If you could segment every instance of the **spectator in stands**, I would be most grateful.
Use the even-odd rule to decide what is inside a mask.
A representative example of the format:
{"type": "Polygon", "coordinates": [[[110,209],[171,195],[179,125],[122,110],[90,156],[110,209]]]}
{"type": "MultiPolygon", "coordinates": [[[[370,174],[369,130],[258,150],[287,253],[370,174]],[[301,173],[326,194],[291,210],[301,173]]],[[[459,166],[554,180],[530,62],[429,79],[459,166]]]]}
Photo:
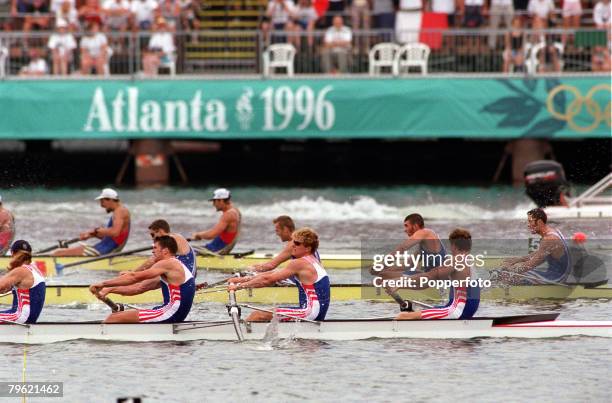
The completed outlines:
{"type": "Polygon", "coordinates": [[[154,12],[158,7],[158,3],[154,0],[132,0],[131,6],[131,10],[134,16],[134,30],[142,30],[146,31],[151,30],[154,19],[154,12]]]}
{"type": "Polygon", "coordinates": [[[326,18],[325,25],[329,28],[333,23],[333,17],[337,15],[343,15],[345,10],[346,4],[346,0],[329,0],[328,8],[326,14],[326,18]]]}
{"type": "Polygon", "coordinates": [[[169,28],[175,33],[179,27],[180,29],[180,24],[181,8],[177,0],[161,0],[158,8],[156,11],[156,18],[162,17],[166,22],[169,28]]]}
{"type": "MultiPolygon", "coordinates": [[[[582,12],[581,0],[563,0],[562,17],[563,15],[563,29],[568,30],[578,28],[580,25],[580,19],[582,12]]],[[[562,43],[565,45],[567,38],[566,32],[564,32],[562,36],[562,43]]]]}
{"type": "Polygon", "coordinates": [[[63,3],[67,1],[70,4],[71,8],[75,9],[76,11],[76,5],[75,0],[50,0],[50,10],[52,13],[56,13],[61,7],[63,3]]]}
{"type": "Polygon", "coordinates": [[[432,0],[431,5],[431,12],[437,13],[446,14],[447,16],[448,27],[455,27],[455,15],[456,7],[455,0],[432,0]]]}
{"type": "MultiPolygon", "coordinates": [[[[313,33],[316,21],[319,18],[317,13],[312,5],[311,0],[299,0],[298,5],[293,14],[293,24],[295,32],[299,34],[303,31],[307,31],[307,40],[309,48],[312,48],[314,43],[313,33]]],[[[301,43],[301,34],[289,39],[293,39],[294,46],[299,50],[301,43]]]]}
{"type": "Polygon", "coordinates": [[[73,59],[73,54],[74,50],[77,46],[74,36],[67,30],[68,26],[64,21],[57,21],[56,30],[50,37],[48,43],[48,47],[52,52],[53,75],[67,75],[69,72],[69,65],[73,59]]]}
{"type": "Polygon", "coordinates": [[[143,63],[144,75],[151,76],[157,75],[159,67],[162,63],[171,61],[174,57],[175,48],[173,35],[163,18],[158,18],[153,28],[154,32],[150,39],[147,49],[144,53],[143,58],[143,63]]]}
{"type": "Polygon", "coordinates": [[[105,73],[105,66],[108,60],[108,44],[106,36],[100,32],[100,26],[96,23],[91,23],[88,28],[86,35],[82,38],[80,43],[81,57],[81,73],[84,75],[89,75],[94,67],[95,69],[95,74],[102,75],[105,73]]]}
{"type": "Polygon", "coordinates": [[[348,68],[352,42],[352,32],[350,28],[344,25],[342,16],[334,16],[331,27],[327,29],[324,37],[324,41],[322,53],[322,63],[324,72],[329,73],[334,73],[339,72],[344,73],[348,72],[348,68]]]}
{"type": "Polygon", "coordinates": [[[561,72],[561,57],[562,57],[560,49],[558,49],[556,44],[552,40],[552,38],[546,38],[545,43],[545,47],[539,52],[537,56],[539,60],[538,69],[538,73],[555,72],[561,72]]]}
{"type": "Polygon", "coordinates": [[[85,4],[79,8],[78,13],[79,17],[84,26],[91,23],[96,23],[103,27],[103,17],[104,13],[101,7],[100,8],[99,0],[86,0],[85,4]]]}
{"type": "MultiPolygon", "coordinates": [[[[294,31],[294,29],[291,18],[295,12],[295,6],[293,2],[289,0],[270,0],[267,7],[266,16],[262,25],[262,29],[265,42],[270,43],[269,33],[271,30],[276,31],[294,31]]],[[[286,40],[286,37],[282,35],[280,36],[276,35],[272,40],[272,42],[281,42],[286,40]]]]}
{"type": "Polygon", "coordinates": [[[393,0],[373,0],[372,9],[373,20],[374,24],[374,28],[379,29],[394,29],[395,25],[395,10],[393,0]]]}
{"type": "Polygon", "coordinates": [[[532,28],[537,29],[546,28],[548,25],[548,19],[554,14],[555,6],[553,0],[529,0],[528,8],[528,12],[532,19],[532,28]]]}
{"type": "Polygon", "coordinates": [[[522,24],[522,18],[519,16],[515,16],[512,21],[511,28],[505,35],[505,49],[503,55],[504,64],[503,67],[503,72],[510,72],[510,66],[513,66],[515,72],[524,71],[525,67],[525,39],[522,24]]]}
{"type": "Polygon", "coordinates": [[[20,76],[42,76],[48,74],[49,71],[47,62],[43,56],[42,50],[38,48],[29,48],[29,56],[30,60],[28,65],[22,67],[20,71],[20,76]]]}
{"type": "Polygon", "coordinates": [[[419,42],[419,36],[422,18],[423,0],[399,0],[399,9],[396,15],[395,24],[396,40],[401,43],[414,43],[419,42]]]}
{"type": "Polygon", "coordinates": [[[50,20],[48,16],[50,12],[49,5],[47,0],[32,0],[32,2],[26,5],[26,14],[23,27],[23,32],[28,32],[34,30],[47,30],[50,25],[50,20]]]}
{"type": "MultiPolygon", "coordinates": [[[[184,30],[188,32],[195,31],[199,31],[200,27],[200,20],[196,17],[199,11],[200,5],[199,0],[183,0],[180,2],[181,6],[181,16],[182,26],[184,30]]],[[[191,39],[192,42],[197,42],[197,35],[192,32],[191,39]]]]}
{"type": "Polygon", "coordinates": [[[65,22],[68,26],[68,31],[74,32],[79,30],[80,26],[78,18],[78,14],[75,8],[73,3],[68,0],[63,0],[55,11],[55,17],[56,23],[61,20],[65,22]]]}
{"type": "MultiPolygon", "coordinates": [[[[491,4],[489,14],[489,29],[494,30],[499,29],[501,25],[500,23],[503,22],[505,28],[508,29],[512,26],[513,22],[514,10],[513,0],[491,0],[491,4]]],[[[488,43],[490,48],[495,50],[497,41],[497,33],[492,32],[489,34],[488,43]]]]}
{"type": "Polygon", "coordinates": [[[606,43],[596,45],[593,50],[592,57],[592,70],[595,71],[610,72],[612,64],[612,60],[610,51],[611,17],[611,11],[610,0],[599,0],[593,10],[593,18],[596,28],[605,31],[606,35],[606,43]]]}
{"type": "Polygon", "coordinates": [[[369,30],[371,27],[371,16],[372,0],[353,0],[351,7],[351,12],[352,30],[369,30]]]}
{"type": "Polygon", "coordinates": [[[105,0],[102,4],[102,8],[105,18],[105,25],[109,30],[114,31],[126,32],[129,28],[130,12],[130,3],[126,0],[105,0]]]}
{"type": "Polygon", "coordinates": [[[487,13],[485,1],[483,0],[465,0],[463,13],[464,17],[463,22],[463,26],[467,28],[479,28],[483,24],[484,20],[483,16],[487,13]]]}

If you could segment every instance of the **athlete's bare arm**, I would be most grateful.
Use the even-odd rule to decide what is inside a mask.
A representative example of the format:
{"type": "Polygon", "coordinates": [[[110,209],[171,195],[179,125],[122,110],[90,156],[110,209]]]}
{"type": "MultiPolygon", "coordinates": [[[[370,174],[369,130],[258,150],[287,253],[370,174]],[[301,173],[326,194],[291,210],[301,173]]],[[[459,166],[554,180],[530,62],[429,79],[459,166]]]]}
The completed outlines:
{"type": "Polygon", "coordinates": [[[31,284],[21,284],[26,278],[28,273],[30,273],[28,269],[24,267],[20,267],[13,269],[6,274],[0,278],[0,293],[5,293],[10,291],[13,286],[24,288],[28,288],[32,285],[32,281],[28,282],[31,284]]]}
{"type": "Polygon", "coordinates": [[[153,278],[151,279],[144,280],[135,284],[124,286],[106,287],[102,289],[98,293],[102,298],[109,294],[116,294],[125,296],[129,296],[138,295],[144,293],[148,291],[153,290],[160,288],[160,278],[153,278]]]}
{"type": "Polygon", "coordinates": [[[510,270],[520,273],[524,273],[533,269],[544,262],[547,256],[553,254],[560,248],[562,248],[562,245],[559,239],[553,235],[548,235],[543,237],[537,250],[530,254],[525,259],[518,262],[509,267],[510,270]]]}
{"type": "Polygon", "coordinates": [[[212,239],[219,235],[224,231],[229,229],[230,223],[233,218],[230,210],[223,213],[220,219],[217,223],[213,228],[206,231],[197,232],[193,234],[193,238],[197,240],[204,239],[212,239]]]}
{"type": "Polygon", "coordinates": [[[95,230],[95,236],[101,239],[106,236],[115,237],[119,236],[124,228],[129,222],[129,211],[124,206],[118,206],[113,212],[113,224],[111,227],[107,228],[100,227],[95,230]]]}
{"type": "Polygon", "coordinates": [[[292,243],[287,241],[287,244],[280,253],[271,260],[265,263],[253,266],[254,272],[262,272],[269,271],[274,269],[284,262],[291,258],[292,248],[292,243]]]}
{"type": "Polygon", "coordinates": [[[241,283],[241,288],[259,288],[275,284],[275,283],[286,279],[294,275],[299,275],[299,272],[306,267],[307,263],[299,259],[298,259],[291,262],[284,268],[260,274],[256,276],[231,279],[229,281],[230,285],[237,283],[241,283]]]}

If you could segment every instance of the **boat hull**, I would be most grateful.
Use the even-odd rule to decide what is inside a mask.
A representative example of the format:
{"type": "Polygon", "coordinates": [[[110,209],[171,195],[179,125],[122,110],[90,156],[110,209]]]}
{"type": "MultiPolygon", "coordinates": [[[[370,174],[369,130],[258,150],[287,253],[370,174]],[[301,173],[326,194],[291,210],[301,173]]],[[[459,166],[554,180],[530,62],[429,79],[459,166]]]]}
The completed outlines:
{"type": "MultiPolygon", "coordinates": [[[[496,337],[509,338],[552,338],[570,336],[612,337],[612,321],[553,321],[497,325],[493,319],[460,320],[400,321],[385,319],[363,319],[361,320],[333,320],[317,323],[300,322],[260,323],[241,323],[243,334],[246,340],[263,340],[265,336],[284,339],[343,340],[360,340],[376,338],[384,339],[395,338],[420,339],[462,339],[496,337]]],[[[206,340],[235,341],[237,338],[233,323],[188,322],[180,324],[111,324],[89,323],[44,323],[27,326],[7,325],[0,326],[0,343],[39,344],[62,342],[81,339],[90,340],[126,342],[149,342],[206,340]]]]}

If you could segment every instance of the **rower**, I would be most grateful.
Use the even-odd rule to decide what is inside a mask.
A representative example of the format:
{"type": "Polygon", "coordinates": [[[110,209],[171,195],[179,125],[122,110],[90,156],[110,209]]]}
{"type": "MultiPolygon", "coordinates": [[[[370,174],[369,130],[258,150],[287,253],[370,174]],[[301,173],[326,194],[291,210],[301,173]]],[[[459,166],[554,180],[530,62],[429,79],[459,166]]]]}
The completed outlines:
{"type": "MultiPolygon", "coordinates": [[[[292,259],[292,234],[295,230],[295,225],[291,217],[286,215],[281,215],[273,220],[276,235],[280,238],[281,241],[286,243],[284,248],[271,260],[261,264],[254,265],[250,268],[256,272],[263,272],[273,270],[281,264],[288,260],[292,259]]],[[[318,251],[315,251],[314,256],[320,261],[318,251]]]]}
{"type": "MultiPolygon", "coordinates": [[[[195,252],[187,240],[182,235],[171,232],[169,223],[165,220],[159,219],[152,222],[148,229],[152,239],[167,235],[171,237],[176,241],[178,248],[176,258],[187,267],[195,279],[197,275],[196,258],[195,252]]],[[[134,295],[142,293],[145,290],[155,289],[160,287],[163,295],[163,303],[166,304],[170,301],[170,296],[168,292],[168,288],[164,286],[163,282],[160,278],[143,280],[142,284],[138,283],[127,286],[115,287],[113,293],[121,295],[134,295]]],[[[153,266],[156,262],[156,257],[153,255],[133,271],[137,272],[145,270],[153,266]]]]}
{"type": "MultiPolygon", "coordinates": [[[[392,254],[399,252],[403,252],[415,246],[418,246],[418,250],[414,252],[414,262],[418,260],[420,268],[423,272],[427,272],[436,267],[441,266],[446,254],[445,248],[436,232],[430,229],[425,227],[424,219],[420,214],[414,213],[405,217],[404,222],[404,231],[408,237],[403,243],[398,246],[392,254]]],[[[392,267],[384,269],[381,273],[372,273],[380,276],[384,279],[397,279],[405,275],[412,275],[416,274],[419,267],[392,267]]]]}
{"type": "Polygon", "coordinates": [[[122,293],[122,295],[137,295],[157,288],[162,287],[162,293],[166,292],[170,297],[163,305],[150,309],[127,310],[110,314],[104,322],[109,323],[147,323],[151,322],[164,323],[175,323],[184,321],[192,306],[195,293],[195,280],[189,269],[180,261],[176,257],[178,246],[175,238],[165,235],[154,239],[153,254],[156,262],[149,268],[138,272],[124,273],[113,279],[90,285],[90,291],[103,301],[109,293],[119,293],[122,287],[139,284],[139,289],[133,289],[131,294],[122,293]]]}
{"type": "Polygon", "coordinates": [[[203,246],[207,250],[222,255],[229,254],[235,245],[239,236],[241,221],[241,212],[231,203],[231,192],[224,188],[214,190],[212,198],[209,199],[217,211],[221,211],[222,215],[216,225],[212,228],[208,230],[194,233],[192,238],[196,240],[213,240],[203,246]]]}
{"type": "Polygon", "coordinates": [[[101,240],[92,246],[82,242],[77,246],[69,248],[63,248],[55,250],[52,254],[54,256],[99,256],[121,251],[127,242],[130,230],[130,211],[124,206],[123,206],[116,191],[110,188],[102,189],[101,194],[95,200],[100,200],[100,206],[105,209],[107,213],[112,213],[106,227],[99,227],[92,230],[81,233],[79,237],[83,241],[94,237],[101,240]]]}
{"type": "MultiPolygon", "coordinates": [[[[299,295],[299,307],[283,307],[275,309],[277,313],[283,314],[282,320],[287,320],[287,316],[318,321],[324,320],[330,303],[330,280],[320,261],[315,256],[319,243],[318,234],[310,228],[303,228],[293,232],[291,246],[293,259],[286,267],[248,277],[235,277],[229,280],[228,291],[250,288],[259,288],[269,286],[286,279],[290,280],[297,286],[299,295]]],[[[273,315],[268,312],[255,311],[246,320],[251,321],[270,321],[273,315]]]]}
{"type": "Polygon", "coordinates": [[[3,206],[2,201],[2,196],[0,196],[0,256],[5,254],[9,248],[14,237],[15,231],[15,223],[14,218],[11,212],[3,206]]]}
{"type": "Polygon", "coordinates": [[[541,239],[537,250],[523,257],[505,259],[502,264],[501,280],[513,284],[539,284],[562,283],[566,281],[571,272],[571,260],[567,241],[559,230],[547,225],[547,216],[542,208],[534,208],[527,213],[528,221],[528,227],[531,233],[540,235],[541,239]],[[513,276],[511,272],[518,273],[522,276],[513,276]],[[546,267],[539,266],[546,262],[546,267]]]}
{"type": "MultiPolygon", "coordinates": [[[[441,266],[430,270],[426,273],[417,274],[410,277],[414,285],[410,289],[423,289],[428,288],[427,284],[421,285],[421,278],[426,278],[432,280],[468,280],[477,278],[472,268],[465,265],[465,257],[470,253],[472,244],[471,234],[467,230],[461,229],[456,229],[449,234],[450,247],[453,258],[450,266],[441,266]]],[[[468,319],[474,316],[478,308],[480,299],[480,287],[474,286],[468,285],[450,288],[449,300],[446,305],[414,312],[401,312],[395,319],[402,320],[429,319],[468,319]]]]}
{"type": "Polygon", "coordinates": [[[16,240],[11,247],[11,259],[8,268],[8,272],[4,276],[0,278],[0,293],[12,291],[13,297],[12,309],[0,312],[0,325],[4,321],[8,322],[25,323],[36,323],[44,305],[46,288],[44,277],[38,270],[35,264],[32,264],[32,249],[29,243],[24,240],[16,240]]]}

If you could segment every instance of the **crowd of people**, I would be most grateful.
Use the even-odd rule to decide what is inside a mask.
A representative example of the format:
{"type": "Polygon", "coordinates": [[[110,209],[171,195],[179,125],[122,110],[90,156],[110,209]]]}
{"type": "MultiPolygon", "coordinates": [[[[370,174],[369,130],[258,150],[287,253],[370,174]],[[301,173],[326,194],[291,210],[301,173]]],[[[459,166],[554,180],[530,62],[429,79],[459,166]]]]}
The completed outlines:
{"type": "MultiPolygon", "coordinates": [[[[541,43],[545,45],[540,53],[539,71],[560,71],[563,50],[576,43],[575,28],[588,27],[609,32],[603,39],[590,44],[592,69],[596,71],[610,70],[610,0],[436,0],[270,0],[262,11],[260,28],[265,43],[290,42],[299,52],[305,49],[320,54],[322,70],[329,73],[349,71],[352,53],[366,54],[375,42],[367,35],[354,35],[355,31],[384,30],[396,34],[386,39],[402,43],[419,41],[419,30],[426,29],[424,13],[436,13],[435,29],[460,28],[489,30],[481,35],[491,51],[503,55],[503,72],[525,70],[525,60],[530,48],[541,43]],[[564,32],[557,35],[544,35],[536,31],[549,28],[562,28],[564,32]]],[[[20,69],[22,75],[70,74],[72,69],[84,74],[108,74],[108,62],[113,53],[120,54],[130,45],[126,39],[130,32],[154,31],[149,41],[137,41],[142,50],[142,69],[145,75],[157,74],[159,66],[172,60],[176,51],[174,32],[194,32],[200,29],[198,10],[207,4],[205,0],[0,0],[10,3],[10,19],[3,24],[3,30],[29,32],[40,31],[53,33],[47,37],[32,36],[46,41],[43,45],[24,46],[24,54],[31,62],[20,69]],[[77,53],[80,69],[76,68],[77,53]],[[51,61],[52,69],[47,66],[47,60],[51,61]]],[[[239,1],[231,7],[240,7],[239,1]]]]}
{"type": "Polygon", "coordinates": [[[28,37],[20,41],[20,49],[29,60],[20,70],[21,75],[43,75],[51,73],[57,75],[65,75],[77,72],[84,75],[93,74],[102,75],[109,74],[109,61],[112,55],[124,53],[130,45],[128,38],[132,35],[139,40],[130,42],[142,47],[142,64],[145,75],[156,75],[159,65],[172,58],[175,51],[174,32],[194,32],[199,29],[200,23],[197,17],[198,0],[85,0],[81,2],[77,0],[11,0],[9,11],[10,18],[4,20],[1,30],[6,31],[29,33],[28,37]],[[140,40],[139,32],[151,32],[151,36],[146,40],[140,40]],[[51,69],[47,63],[47,59],[51,60],[51,69]]]}

